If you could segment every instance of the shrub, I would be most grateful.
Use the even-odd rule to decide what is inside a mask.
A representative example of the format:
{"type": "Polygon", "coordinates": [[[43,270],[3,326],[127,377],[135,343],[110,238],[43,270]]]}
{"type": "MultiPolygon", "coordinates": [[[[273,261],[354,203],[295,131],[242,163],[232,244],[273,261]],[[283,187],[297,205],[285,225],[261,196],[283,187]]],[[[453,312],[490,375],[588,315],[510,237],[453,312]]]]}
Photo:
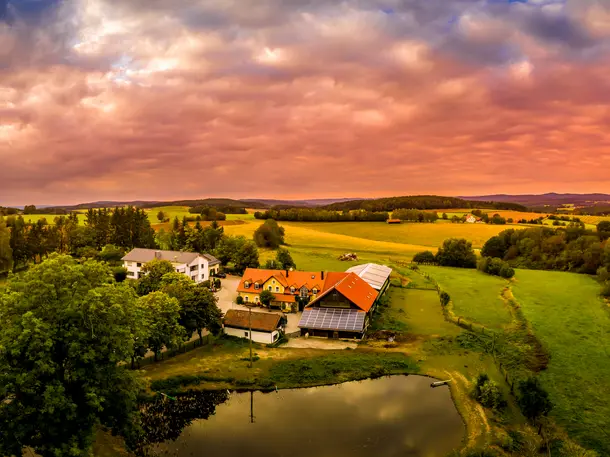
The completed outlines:
{"type": "Polygon", "coordinates": [[[473,397],[484,406],[494,410],[499,411],[506,407],[507,403],[501,391],[498,386],[494,381],[490,380],[487,374],[483,373],[478,376],[473,392],[473,397]]]}
{"type": "Polygon", "coordinates": [[[117,267],[113,268],[113,275],[116,282],[123,282],[127,277],[127,271],[128,270],[123,267],[117,267]]]}
{"type": "Polygon", "coordinates": [[[449,295],[447,292],[443,291],[441,291],[440,295],[440,299],[442,306],[447,306],[447,305],[450,301],[451,300],[449,295]]]}
{"type": "Polygon", "coordinates": [[[545,391],[540,384],[537,378],[532,377],[525,380],[520,381],[519,385],[517,401],[520,408],[524,416],[530,420],[534,420],[549,413],[553,407],[553,405],[549,398],[548,392],[545,391]]]}
{"type": "Polygon", "coordinates": [[[236,300],[236,304],[241,305],[243,305],[244,301],[243,297],[241,296],[237,296],[236,300]]]}
{"type": "Polygon", "coordinates": [[[600,267],[597,271],[597,275],[599,280],[603,282],[605,282],[609,280],[610,278],[610,273],[606,267],[600,267]]]}
{"type": "Polygon", "coordinates": [[[435,256],[433,252],[427,250],[416,254],[413,258],[413,261],[418,264],[434,264],[435,262],[435,256]]]}
{"type": "Polygon", "coordinates": [[[215,278],[217,279],[214,279],[214,286],[216,289],[220,289],[221,287],[221,280],[219,278],[215,278]]]}
{"type": "Polygon", "coordinates": [[[607,281],[604,285],[602,289],[601,294],[602,296],[610,298],[610,281],[607,281]]]}
{"type": "Polygon", "coordinates": [[[500,276],[507,279],[513,277],[515,273],[513,268],[505,261],[499,258],[483,257],[477,261],[477,268],[481,271],[491,275],[500,276]]]}

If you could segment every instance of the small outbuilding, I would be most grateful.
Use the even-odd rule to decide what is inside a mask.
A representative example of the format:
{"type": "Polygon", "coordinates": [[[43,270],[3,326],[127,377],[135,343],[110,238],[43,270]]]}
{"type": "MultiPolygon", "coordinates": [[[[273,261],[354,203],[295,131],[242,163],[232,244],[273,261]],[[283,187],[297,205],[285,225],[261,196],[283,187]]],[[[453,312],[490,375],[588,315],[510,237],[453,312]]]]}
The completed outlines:
{"type": "Polygon", "coordinates": [[[282,314],[263,312],[251,312],[244,310],[238,310],[232,309],[227,311],[223,320],[224,333],[228,335],[243,338],[250,338],[250,328],[252,331],[252,341],[264,344],[270,344],[275,342],[279,339],[281,328],[282,314]]]}
{"type": "Polygon", "coordinates": [[[401,224],[402,222],[402,220],[400,219],[388,219],[386,222],[389,224],[401,224]]]}

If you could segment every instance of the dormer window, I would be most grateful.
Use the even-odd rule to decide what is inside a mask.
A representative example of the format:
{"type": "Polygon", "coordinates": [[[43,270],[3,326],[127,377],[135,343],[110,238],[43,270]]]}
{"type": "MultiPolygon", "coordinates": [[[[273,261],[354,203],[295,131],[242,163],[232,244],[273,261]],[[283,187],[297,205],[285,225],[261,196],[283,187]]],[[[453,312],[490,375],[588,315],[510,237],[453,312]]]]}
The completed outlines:
{"type": "Polygon", "coordinates": [[[318,293],[318,292],[317,288],[313,288],[312,290],[312,294],[314,294],[314,295],[318,293]]]}
{"type": "Polygon", "coordinates": [[[258,283],[255,283],[254,285],[254,289],[258,290],[260,287],[258,283]]]}
{"type": "Polygon", "coordinates": [[[295,287],[291,287],[290,290],[292,294],[294,294],[296,290],[295,287]]]}
{"type": "Polygon", "coordinates": [[[308,295],[308,291],[307,287],[303,286],[300,290],[300,294],[302,297],[306,297],[308,295]]]}
{"type": "Polygon", "coordinates": [[[244,284],[244,286],[246,289],[250,287],[250,283],[249,281],[245,281],[244,284]]]}

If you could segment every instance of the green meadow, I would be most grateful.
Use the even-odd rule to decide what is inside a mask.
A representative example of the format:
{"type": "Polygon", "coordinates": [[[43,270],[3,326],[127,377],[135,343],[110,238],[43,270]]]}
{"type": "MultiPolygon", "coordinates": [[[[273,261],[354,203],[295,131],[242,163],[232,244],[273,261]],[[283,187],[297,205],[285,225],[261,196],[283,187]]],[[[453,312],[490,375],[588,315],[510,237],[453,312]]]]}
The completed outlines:
{"type": "Polygon", "coordinates": [[[610,455],[610,439],[608,432],[610,425],[610,310],[608,304],[599,298],[599,284],[589,276],[558,272],[518,270],[513,292],[527,320],[532,324],[534,332],[552,354],[548,369],[540,373],[544,387],[548,390],[555,405],[552,415],[575,438],[583,445],[597,449],[600,455],[610,455]]]}

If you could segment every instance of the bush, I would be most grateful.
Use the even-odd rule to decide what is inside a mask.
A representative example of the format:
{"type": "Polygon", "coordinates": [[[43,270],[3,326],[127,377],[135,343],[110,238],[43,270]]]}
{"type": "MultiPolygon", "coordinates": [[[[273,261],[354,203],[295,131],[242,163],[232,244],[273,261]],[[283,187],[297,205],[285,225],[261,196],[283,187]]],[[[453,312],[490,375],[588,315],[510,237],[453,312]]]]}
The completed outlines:
{"type": "Polygon", "coordinates": [[[513,268],[505,261],[499,258],[483,257],[477,261],[477,269],[483,272],[488,274],[502,277],[507,279],[513,277],[515,273],[513,268]]]}
{"type": "Polygon", "coordinates": [[[601,295],[604,297],[610,298],[610,281],[607,281],[604,285],[601,292],[601,295]]]}
{"type": "Polygon", "coordinates": [[[599,280],[603,282],[605,282],[609,280],[610,278],[610,273],[606,267],[600,267],[597,271],[597,275],[599,280]]]}
{"type": "Polygon", "coordinates": [[[237,296],[236,300],[236,304],[241,305],[243,305],[244,301],[243,297],[241,296],[237,296]]]}
{"type": "Polygon", "coordinates": [[[214,279],[214,288],[219,289],[221,288],[221,280],[219,278],[215,278],[217,279],[214,279]]]}
{"type": "Polygon", "coordinates": [[[547,392],[541,386],[537,378],[532,377],[525,380],[520,381],[519,384],[517,400],[519,406],[524,416],[530,420],[534,420],[549,413],[553,407],[552,403],[547,392]]]}
{"type": "Polygon", "coordinates": [[[447,292],[443,291],[441,291],[440,294],[440,299],[442,306],[447,306],[447,305],[450,301],[451,300],[449,295],[447,292]]]}
{"type": "Polygon", "coordinates": [[[416,254],[413,258],[413,261],[418,264],[434,264],[435,262],[435,256],[433,252],[427,250],[416,254]]]}
{"type": "Polygon", "coordinates": [[[123,267],[117,267],[113,268],[113,275],[116,282],[123,282],[127,277],[127,271],[128,270],[123,267]]]}
{"type": "Polygon", "coordinates": [[[494,381],[490,380],[487,374],[483,373],[478,376],[472,395],[475,399],[484,406],[494,410],[499,411],[506,407],[507,403],[501,391],[498,386],[494,381]]]}

